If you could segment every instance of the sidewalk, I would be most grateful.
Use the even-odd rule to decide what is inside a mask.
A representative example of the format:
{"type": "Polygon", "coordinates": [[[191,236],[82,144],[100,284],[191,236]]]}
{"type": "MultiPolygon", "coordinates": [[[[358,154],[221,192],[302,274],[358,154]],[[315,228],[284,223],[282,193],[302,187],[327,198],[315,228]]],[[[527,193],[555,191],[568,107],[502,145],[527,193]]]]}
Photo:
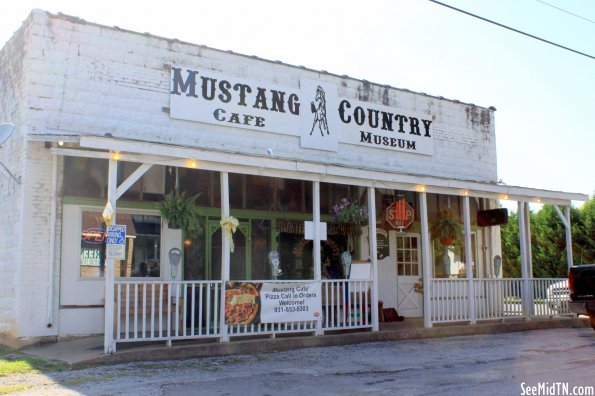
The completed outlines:
{"type": "Polygon", "coordinates": [[[339,332],[318,337],[309,335],[278,336],[274,338],[267,336],[256,338],[236,338],[228,343],[220,343],[213,340],[205,341],[198,340],[174,342],[171,347],[167,347],[162,341],[148,344],[118,344],[118,350],[115,354],[107,355],[103,354],[103,336],[78,338],[47,345],[26,348],[22,352],[49,360],[62,361],[74,366],[122,363],[136,361],[183,359],[212,356],[264,353],[305,348],[354,344],[371,342],[448,337],[468,335],[506,333],[556,328],[567,328],[590,327],[587,318],[567,317],[559,317],[550,319],[536,319],[529,321],[524,320],[475,324],[437,325],[431,328],[424,328],[422,319],[407,319],[403,322],[381,323],[380,332],[339,332]]]}

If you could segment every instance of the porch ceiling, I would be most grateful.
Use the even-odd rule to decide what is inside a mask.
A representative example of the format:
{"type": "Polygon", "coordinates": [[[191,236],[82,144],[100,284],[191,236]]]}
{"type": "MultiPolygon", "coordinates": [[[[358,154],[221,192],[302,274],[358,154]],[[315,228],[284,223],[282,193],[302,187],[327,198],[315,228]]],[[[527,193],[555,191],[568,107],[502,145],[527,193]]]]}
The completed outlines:
{"type": "MultiPolygon", "coordinates": [[[[274,156],[258,156],[229,152],[222,152],[157,143],[153,143],[96,136],[79,136],[79,148],[52,148],[52,154],[110,159],[116,151],[121,161],[125,161],[211,170],[242,173],[276,177],[356,185],[372,187],[445,194],[517,201],[562,205],[570,205],[571,201],[587,201],[589,197],[585,194],[554,191],[453,179],[440,178],[431,176],[396,173],[387,173],[371,169],[352,168],[275,158],[274,156]]],[[[33,140],[59,141],[61,137],[54,135],[45,137],[38,135],[33,140]]],[[[68,135],[68,141],[73,141],[73,137],[68,135]]]]}

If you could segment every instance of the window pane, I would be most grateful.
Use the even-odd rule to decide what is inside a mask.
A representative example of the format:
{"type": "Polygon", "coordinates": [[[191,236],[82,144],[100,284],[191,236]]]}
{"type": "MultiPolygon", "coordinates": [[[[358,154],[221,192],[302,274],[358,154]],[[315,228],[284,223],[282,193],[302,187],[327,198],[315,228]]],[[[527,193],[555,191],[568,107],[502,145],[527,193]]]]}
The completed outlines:
{"type": "Polygon", "coordinates": [[[89,198],[105,198],[107,195],[107,184],[108,164],[108,160],[74,157],[66,156],[64,159],[64,165],[63,192],[65,196],[89,198]]]}
{"type": "MultiPolygon", "coordinates": [[[[117,213],[117,224],[127,225],[126,235],[125,260],[115,260],[115,277],[160,277],[160,217],[153,215],[127,214],[117,213]]],[[[105,243],[106,227],[99,211],[86,211],[82,215],[80,265],[80,277],[85,278],[103,277],[105,269],[105,243]]]]}

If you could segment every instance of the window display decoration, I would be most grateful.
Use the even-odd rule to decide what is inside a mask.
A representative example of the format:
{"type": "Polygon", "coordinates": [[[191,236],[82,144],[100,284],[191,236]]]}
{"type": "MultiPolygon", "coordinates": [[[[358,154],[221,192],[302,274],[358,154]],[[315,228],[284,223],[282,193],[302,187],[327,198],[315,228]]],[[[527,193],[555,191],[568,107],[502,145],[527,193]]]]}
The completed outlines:
{"type": "Polygon", "coordinates": [[[220,220],[220,224],[222,229],[229,241],[230,245],[230,252],[234,253],[234,248],[233,235],[239,225],[238,219],[232,216],[227,216],[229,217],[224,217],[220,220]]]}
{"type": "Polygon", "coordinates": [[[283,271],[280,268],[280,259],[278,251],[274,250],[273,250],[268,253],[268,261],[270,268],[271,273],[271,277],[273,280],[277,280],[283,271]]]}
{"type": "Polygon", "coordinates": [[[113,221],[114,214],[115,214],[112,206],[110,202],[108,201],[102,213],[102,217],[105,223],[106,227],[110,226],[112,221],[113,221]]]}

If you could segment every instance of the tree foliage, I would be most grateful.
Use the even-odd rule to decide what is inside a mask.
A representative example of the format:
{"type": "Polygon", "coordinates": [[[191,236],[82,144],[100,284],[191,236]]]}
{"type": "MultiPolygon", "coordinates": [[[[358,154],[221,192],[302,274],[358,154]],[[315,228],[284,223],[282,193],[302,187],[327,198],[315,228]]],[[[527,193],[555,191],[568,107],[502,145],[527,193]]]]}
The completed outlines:
{"type": "MultiPolygon", "coordinates": [[[[567,261],[565,229],[553,205],[544,205],[540,212],[530,212],[530,221],[533,267],[533,276],[539,278],[553,277],[558,278],[567,276],[567,261]]],[[[594,197],[580,208],[571,208],[570,215],[571,219],[572,243],[574,265],[589,263],[595,263],[595,197],[594,197]]],[[[509,223],[501,228],[501,232],[503,259],[503,277],[520,277],[521,273],[519,239],[518,214],[514,212],[509,215],[509,223]]]]}

